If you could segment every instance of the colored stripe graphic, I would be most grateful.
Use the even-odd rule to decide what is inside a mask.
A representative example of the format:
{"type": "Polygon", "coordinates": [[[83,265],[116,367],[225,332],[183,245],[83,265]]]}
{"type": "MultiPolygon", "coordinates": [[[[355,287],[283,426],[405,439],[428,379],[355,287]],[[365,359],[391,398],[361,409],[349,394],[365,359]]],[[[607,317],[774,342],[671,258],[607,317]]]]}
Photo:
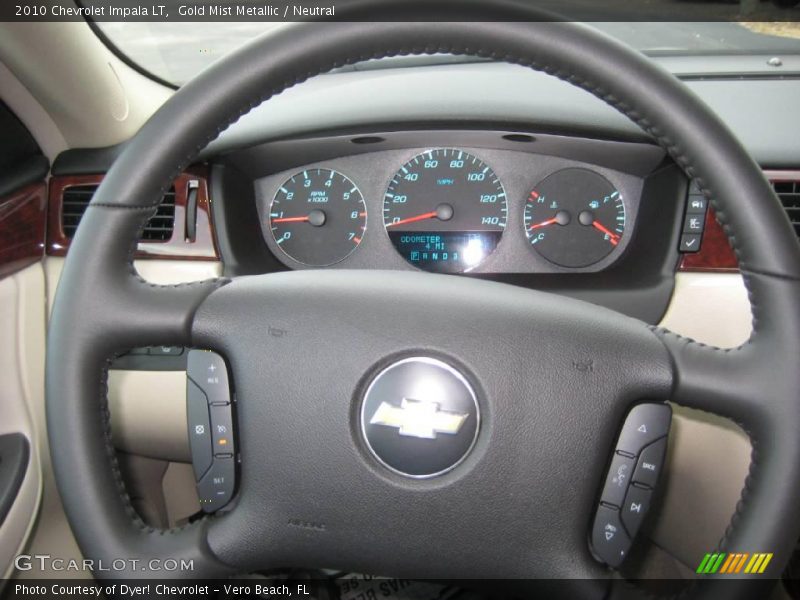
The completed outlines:
{"type": "Polygon", "coordinates": [[[771,560],[774,553],[706,553],[696,571],[699,574],[737,574],[741,573],[750,574],[763,574],[771,560]]]}
{"type": "Polygon", "coordinates": [[[723,564],[720,570],[721,573],[725,573],[730,572],[732,565],[736,563],[737,554],[729,554],[727,560],[723,564]]]}
{"type": "Polygon", "coordinates": [[[726,556],[726,553],[715,553],[711,554],[706,554],[696,572],[702,574],[712,574],[717,572],[726,556]]]}

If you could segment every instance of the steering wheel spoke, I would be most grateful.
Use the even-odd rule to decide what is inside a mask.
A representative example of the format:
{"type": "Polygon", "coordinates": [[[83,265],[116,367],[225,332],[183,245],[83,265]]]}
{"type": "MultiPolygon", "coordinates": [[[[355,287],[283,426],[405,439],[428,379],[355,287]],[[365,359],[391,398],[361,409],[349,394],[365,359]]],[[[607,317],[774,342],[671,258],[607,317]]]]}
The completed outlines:
{"type": "Polygon", "coordinates": [[[675,371],[673,388],[669,399],[681,405],[706,411],[730,418],[738,422],[743,422],[751,419],[753,406],[758,402],[757,380],[757,367],[750,358],[750,352],[745,348],[723,349],[705,345],[667,330],[659,329],[657,333],[664,343],[672,359],[675,371]]]}

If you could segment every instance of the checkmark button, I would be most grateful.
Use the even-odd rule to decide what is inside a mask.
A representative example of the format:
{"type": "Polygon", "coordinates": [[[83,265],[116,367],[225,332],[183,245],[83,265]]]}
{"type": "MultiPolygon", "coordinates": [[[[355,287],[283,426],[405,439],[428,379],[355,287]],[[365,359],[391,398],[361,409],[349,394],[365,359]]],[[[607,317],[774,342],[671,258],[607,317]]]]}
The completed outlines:
{"type": "Polygon", "coordinates": [[[693,253],[699,251],[700,247],[701,239],[701,235],[697,234],[683,234],[680,241],[679,251],[685,253],[693,253]]]}

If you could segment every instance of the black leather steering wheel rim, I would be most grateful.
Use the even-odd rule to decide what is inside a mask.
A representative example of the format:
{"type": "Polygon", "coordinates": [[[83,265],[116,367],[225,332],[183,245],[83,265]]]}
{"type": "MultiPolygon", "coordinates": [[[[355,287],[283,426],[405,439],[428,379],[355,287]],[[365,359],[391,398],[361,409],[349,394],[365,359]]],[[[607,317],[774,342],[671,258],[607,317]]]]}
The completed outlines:
{"type": "MultiPolygon", "coordinates": [[[[664,394],[674,401],[734,419],[749,433],[754,449],[751,473],[721,549],[775,553],[768,572],[777,577],[788,560],[800,531],[800,437],[799,376],[796,364],[800,341],[800,248],[779,203],[756,164],[719,119],[679,81],[641,55],[590,28],[572,23],[497,23],[497,9],[487,5],[485,22],[438,23],[302,24],[258,40],[227,57],[182,88],[149,120],[116,162],[95,195],[73,241],[56,298],[49,330],[47,370],[47,419],[53,464],[66,511],[86,557],[187,557],[195,560],[195,570],[185,576],[227,576],[241,566],[231,561],[222,518],[202,521],[178,530],[156,531],[143,526],[127,500],[111,446],[104,387],[109,357],[132,346],[159,344],[196,345],[211,338],[211,329],[197,313],[227,294],[227,279],[188,285],[158,286],[141,281],[131,263],[137,235],[175,175],[228,124],[262,101],[301,81],[346,63],[392,55],[443,52],[484,56],[545,71],[590,91],[631,118],[656,139],[710,198],[736,252],[753,306],[753,337],[736,351],[714,349],[656,328],[649,332],[669,357],[671,389],[664,394]]],[[[577,577],[601,577],[604,572],[581,558],[573,574],[577,577]]],[[[479,293],[489,289],[484,282],[462,282],[454,285],[480,286],[479,293]]],[[[266,279],[265,283],[288,289],[281,279],[266,279]]],[[[660,373],[651,382],[655,389],[664,382],[660,373]]],[[[138,576],[136,572],[115,572],[115,576],[138,576]]]]}

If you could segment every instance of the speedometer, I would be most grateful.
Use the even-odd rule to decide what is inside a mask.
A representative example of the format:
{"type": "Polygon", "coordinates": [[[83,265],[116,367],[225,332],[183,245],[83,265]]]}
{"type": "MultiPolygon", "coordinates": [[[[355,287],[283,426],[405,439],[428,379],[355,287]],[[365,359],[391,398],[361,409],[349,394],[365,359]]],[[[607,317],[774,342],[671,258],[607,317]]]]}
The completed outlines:
{"type": "Polygon", "coordinates": [[[504,188],[492,169],[476,157],[462,150],[449,148],[430,150],[416,156],[402,166],[391,181],[384,198],[384,224],[392,243],[404,259],[418,268],[430,271],[449,273],[469,271],[478,265],[495,250],[506,226],[507,208],[504,188]]]}

